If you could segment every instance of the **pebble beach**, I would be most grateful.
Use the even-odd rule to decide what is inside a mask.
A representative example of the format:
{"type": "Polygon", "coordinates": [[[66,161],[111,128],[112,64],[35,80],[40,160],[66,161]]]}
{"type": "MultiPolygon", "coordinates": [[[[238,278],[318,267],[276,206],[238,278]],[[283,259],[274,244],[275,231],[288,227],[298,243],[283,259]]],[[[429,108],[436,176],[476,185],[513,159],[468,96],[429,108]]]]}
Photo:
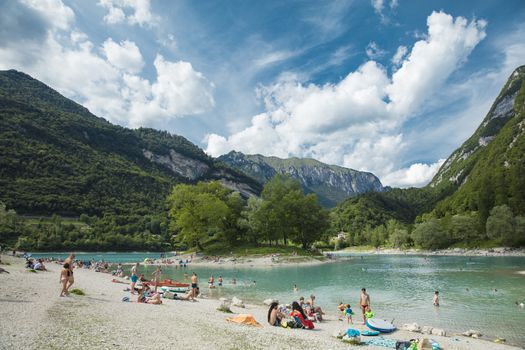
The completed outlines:
{"type": "MultiPolygon", "coordinates": [[[[60,288],[59,281],[60,264],[47,263],[48,272],[29,272],[24,268],[22,259],[2,256],[3,268],[9,272],[0,275],[0,349],[68,349],[81,347],[85,349],[164,349],[168,348],[219,349],[297,349],[301,348],[326,349],[387,349],[379,346],[352,346],[334,337],[334,333],[349,328],[346,323],[338,320],[337,314],[326,305],[327,314],[323,322],[316,324],[315,330],[287,329],[269,326],[266,322],[267,307],[263,305],[248,305],[244,308],[232,307],[234,314],[251,314],[263,327],[251,327],[227,322],[226,318],[232,315],[217,311],[221,301],[205,298],[206,294],[196,302],[163,299],[163,305],[154,305],[122,302],[122,298],[129,295],[124,284],[111,282],[113,276],[84,269],[75,269],[75,288],[81,288],[87,295],[79,296],[59,297],[60,288]]],[[[399,340],[419,338],[429,338],[439,343],[443,349],[471,349],[490,350],[519,349],[512,346],[456,335],[446,336],[426,335],[403,330],[399,330],[384,337],[399,340]]],[[[358,330],[366,329],[361,324],[349,325],[358,330]]]]}

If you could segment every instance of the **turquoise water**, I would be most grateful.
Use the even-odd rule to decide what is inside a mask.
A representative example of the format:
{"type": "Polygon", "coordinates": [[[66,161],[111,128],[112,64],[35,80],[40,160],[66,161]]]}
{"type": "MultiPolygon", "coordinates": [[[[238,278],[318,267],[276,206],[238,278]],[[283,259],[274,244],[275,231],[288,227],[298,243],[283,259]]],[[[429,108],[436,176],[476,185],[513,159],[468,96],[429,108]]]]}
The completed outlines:
{"type": "MultiPolygon", "coordinates": [[[[366,256],[339,262],[307,267],[245,268],[223,267],[190,267],[186,269],[163,268],[164,276],[179,280],[184,280],[184,273],[196,272],[200,278],[201,286],[205,287],[211,273],[217,278],[221,274],[225,282],[224,287],[210,291],[203,287],[204,292],[212,297],[236,296],[244,300],[260,302],[267,298],[276,298],[285,303],[290,303],[302,296],[316,295],[317,304],[334,313],[340,301],[351,304],[356,312],[355,318],[359,319],[358,301],[360,289],[366,287],[371,296],[372,308],[376,316],[390,320],[394,319],[397,325],[410,322],[456,331],[475,329],[490,337],[504,337],[511,344],[525,345],[525,310],[517,307],[515,301],[525,301],[525,276],[515,273],[525,269],[525,257],[449,257],[395,256],[366,256]],[[441,305],[438,309],[431,304],[434,290],[439,290],[441,305]],[[237,278],[237,286],[230,285],[231,278],[237,278]],[[293,292],[294,283],[300,288],[298,293],[293,292]]],[[[153,266],[144,267],[146,273],[153,272],[153,266]]]]}
{"type": "MultiPolygon", "coordinates": [[[[525,270],[525,257],[515,257],[389,256],[371,255],[338,262],[313,266],[260,268],[223,266],[209,267],[190,266],[184,270],[171,267],[163,267],[163,277],[184,280],[184,273],[190,274],[194,271],[198,274],[204,293],[211,297],[238,297],[244,300],[260,303],[267,298],[276,298],[285,303],[290,303],[302,296],[316,295],[316,302],[327,311],[334,313],[339,302],[351,303],[356,313],[355,319],[359,319],[358,301],[360,289],[365,286],[371,295],[372,308],[377,317],[393,320],[398,325],[410,322],[442,328],[454,332],[475,329],[490,337],[500,336],[507,339],[508,343],[525,346],[525,309],[517,308],[515,301],[525,302],[525,276],[516,273],[525,270]],[[221,274],[225,282],[224,287],[210,290],[206,288],[208,277],[212,274],[217,278],[221,274]],[[438,309],[432,306],[432,298],[435,290],[439,290],[441,305],[438,309]],[[298,293],[293,292],[294,283],[300,288],[298,293]],[[230,283],[233,278],[238,279],[235,286],[230,283]]],[[[108,253],[84,256],[77,254],[78,258],[87,259],[93,256],[96,260],[117,261],[141,261],[146,257],[158,257],[160,253],[108,253]]],[[[153,273],[155,266],[141,266],[142,271],[148,274],[153,273]]]]}
{"type": "MultiPolygon", "coordinates": [[[[147,258],[154,259],[159,259],[161,253],[157,252],[89,252],[91,253],[85,252],[87,253],[75,253],[75,259],[78,259],[84,261],[95,259],[95,261],[99,261],[103,260],[107,262],[114,263],[135,262],[139,261],[140,262],[147,258]]],[[[65,259],[70,253],[34,253],[31,255],[35,258],[58,258],[65,259]]]]}

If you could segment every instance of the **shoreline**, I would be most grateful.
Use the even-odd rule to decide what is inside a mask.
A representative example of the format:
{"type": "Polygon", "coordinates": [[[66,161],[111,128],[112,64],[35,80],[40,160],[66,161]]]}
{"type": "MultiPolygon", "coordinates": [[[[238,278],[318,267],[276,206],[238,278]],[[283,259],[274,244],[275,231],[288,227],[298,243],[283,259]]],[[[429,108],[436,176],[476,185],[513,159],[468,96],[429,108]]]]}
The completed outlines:
{"type": "Polygon", "coordinates": [[[349,256],[364,255],[411,255],[434,256],[463,256],[474,257],[478,256],[485,257],[525,257],[525,248],[513,248],[503,247],[482,249],[476,248],[450,248],[437,250],[433,251],[413,249],[385,248],[379,248],[361,249],[358,247],[352,247],[334,251],[324,251],[323,254],[332,254],[337,257],[340,255],[349,254],[349,256]]]}
{"type": "MultiPolygon", "coordinates": [[[[263,327],[255,328],[229,323],[225,320],[229,315],[216,310],[220,303],[217,299],[200,298],[196,303],[163,299],[163,305],[127,303],[121,301],[123,296],[130,296],[123,290],[127,285],[111,282],[113,276],[85,269],[75,269],[75,288],[81,288],[87,295],[62,298],[58,296],[60,288],[58,283],[60,264],[48,263],[49,272],[28,273],[23,266],[23,260],[2,255],[2,260],[11,264],[1,266],[11,273],[2,274],[0,288],[0,319],[11,320],[0,329],[0,348],[54,349],[81,346],[91,349],[128,348],[147,349],[154,343],[156,348],[190,347],[197,348],[248,348],[259,349],[328,348],[333,349],[364,348],[360,346],[354,347],[333,337],[332,333],[350,328],[365,330],[361,324],[348,325],[338,320],[335,312],[329,312],[336,307],[327,306],[326,322],[317,323],[314,331],[281,328],[269,326],[266,322],[267,307],[260,304],[247,304],[245,308],[231,307],[234,313],[251,313],[263,327]]],[[[416,338],[430,338],[436,340],[445,349],[511,350],[519,347],[499,344],[483,339],[476,339],[459,336],[443,337],[399,330],[383,337],[392,339],[405,340],[416,338]]],[[[368,345],[366,349],[385,349],[368,345]]],[[[360,317],[355,316],[356,323],[360,317]]]]}

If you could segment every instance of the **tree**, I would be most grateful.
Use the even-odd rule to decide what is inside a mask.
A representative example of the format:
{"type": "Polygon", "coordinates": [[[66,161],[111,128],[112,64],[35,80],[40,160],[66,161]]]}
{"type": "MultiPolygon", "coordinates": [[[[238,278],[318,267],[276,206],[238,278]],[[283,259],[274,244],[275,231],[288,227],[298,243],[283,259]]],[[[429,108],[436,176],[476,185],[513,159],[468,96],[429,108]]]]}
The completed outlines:
{"type": "Polygon", "coordinates": [[[409,246],[410,242],[410,236],[408,230],[400,228],[396,228],[390,235],[389,240],[390,243],[393,247],[398,248],[403,248],[409,246]]]}
{"type": "Polygon", "coordinates": [[[294,204],[290,211],[291,216],[290,221],[293,230],[292,239],[294,242],[302,245],[303,249],[309,249],[314,242],[320,239],[322,235],[329,227],[328,213],[319,205],[316,194],[309,194],[305,196],[302,192],[293,191],[286,200],[288,204],[292,203],[294,204]]]}
{"type": "Polygon", "coordinates": [[[490,215],[487,220],[486,225],[486,232],[489,238],[500,240],[502,243],[511,245],[515,244],[517,240],[515,236],[515,223],[513,214],[510,208],[506,205],[502,205],[500,206],[496,206],[490,211],[490,215]]]}
{"type": "Polygon", "coordinates": [[[476,219],[470,216],[457,214],[451,217],[448,229],[452,240],[457,242],[464,241],[468,241],[476,238],[480,236],[479,224],[479,220],[476,219]]]}
{"type": "Polygon", "coordinates": [[[441,225],[440,220],[433,218],[429,220],[416,225],[415,229],[412,233],[412,238],[415,244],[419,246],[424,249],[431,249],[431,250],[443,248],[447,246],[451,242],[446,232],[441,225]]]}
{"type": "Polygon", "coordinates": [[[234,202],[228,200],[231,190],[225,188],[218,182],[205,183],[201,182],[194,186],[182,184],[175,186],[171,194],[168,198],[170,209],[169,213],[173,220],[174,229],[179,231],[182,237],[182,241],[192,247],[196,247],[202,250],[205,242],[214,239],[226,240],[225,232],[228,228],[228,222],[238,221],[232,219],[233,211],[228,205],[234,202]]]}

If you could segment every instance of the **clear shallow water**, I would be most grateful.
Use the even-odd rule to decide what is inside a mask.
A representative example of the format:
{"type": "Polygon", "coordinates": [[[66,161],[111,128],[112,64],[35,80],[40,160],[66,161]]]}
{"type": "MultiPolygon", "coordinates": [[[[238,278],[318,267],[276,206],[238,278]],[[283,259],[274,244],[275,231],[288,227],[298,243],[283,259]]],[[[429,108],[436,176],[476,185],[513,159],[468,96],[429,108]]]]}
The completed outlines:
{"type": "MultiPolygon", "coordinates": [[[[75,259],[78,259],[84,261],[95,259],[95,261],[99,261],[103,260],[107,262],[113,263],[136,262],[141,262],[148,258],[152,259],[156,259],[160,258],[161,253],[157,252],[87,252],[85,253],[75,253],[75,259]]],[[[58,258],[65,259],[70,253],[34,253],[31,255],[35,258],[58,258]]]]}
{"type": "MultiPolygon", "coordinates": [[[[490,337],[503,337],[511,344],[525,346],[525,309],[517,308],[515,301],[525,302],[525,276],[516,273],[525,270],[525,257],[515,257],[388,256],[372,256],[355,257],[350,260],[313,266],[261,268],[223,266],[209,267],[190,266],[184,270],[171,267],[163,267],[163,277],[184,280],[184,273],[190,274],[194,271],[198,274],[203,292],[212,297],[238,297],[246,301],[260,303],[267,298],[276,298],[285,303],[315,294],[318,305],[333,313],[340,301],[351,304],[359,317],[358,301],[360,289],[365,286],[371,295],[372,307],[377,317],[393,320],[398,325],[410,322],[462,332],[468,329],[475,329],[490,337]],[[212,274],[217,278],[221,274],[224,280],[224,287],[207,290],[207,279],[212,274]],[[433,290],[440,290],[441,308],[432,307],[433,290]],[[293,293],[293,284],[298,285],[299,293],[293,293]],[[237,286],[229,284],[233,278],[237,278],[237,286]],[[252,280],[256,280],[256,287],[252,286],[252,280]]],[[[93,256],[96,260],[117,261],[141,261],[148,257],[158,257],[160,253],[101,253],[97,255],[76,256],[81,259],[87,259],[93,256]]],[[[147,275],[153,272],[155,266],[141,266],[142,271],[147,275]]]]}

